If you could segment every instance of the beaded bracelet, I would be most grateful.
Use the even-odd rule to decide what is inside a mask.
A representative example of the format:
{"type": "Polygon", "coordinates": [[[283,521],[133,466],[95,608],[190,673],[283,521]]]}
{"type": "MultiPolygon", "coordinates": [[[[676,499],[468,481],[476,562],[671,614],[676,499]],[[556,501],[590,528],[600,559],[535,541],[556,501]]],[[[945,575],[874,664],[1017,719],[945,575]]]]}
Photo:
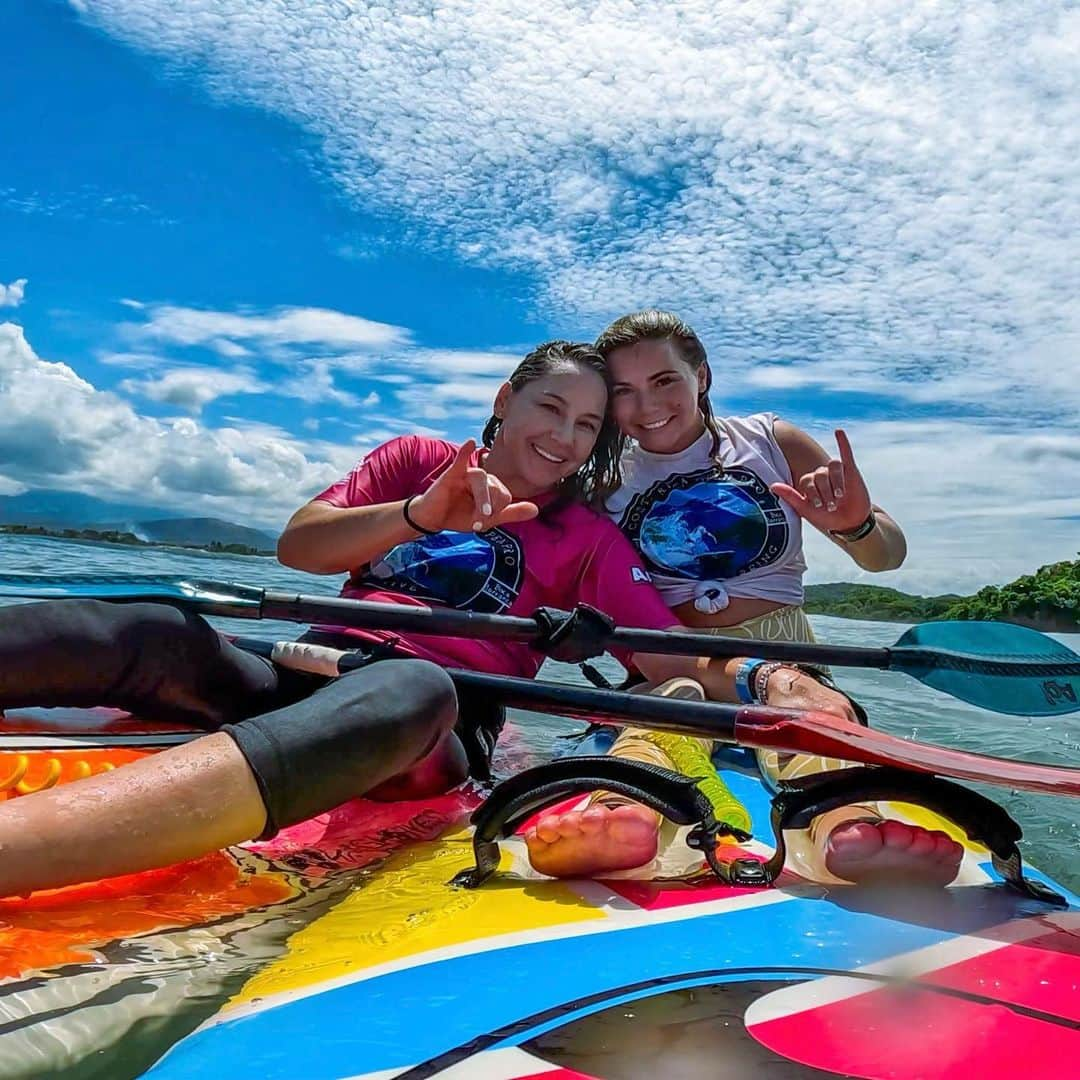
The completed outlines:
{"type": "Polygon", "coordinates": [[[782,662],[773,661],[761,665],[754,670],[751,685],[751,692],[754,703],[767,704],[767,689],[768,679],[779,669],[789,665],[782,662]]]}

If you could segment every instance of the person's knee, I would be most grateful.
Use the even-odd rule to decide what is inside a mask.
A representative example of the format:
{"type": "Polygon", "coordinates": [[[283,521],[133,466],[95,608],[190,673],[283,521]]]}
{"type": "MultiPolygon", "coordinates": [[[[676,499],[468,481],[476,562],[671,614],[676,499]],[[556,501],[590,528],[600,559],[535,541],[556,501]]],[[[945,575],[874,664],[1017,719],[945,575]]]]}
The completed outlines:
{"type": "Polygon", "coordinates": [[[451,730],[436,744],[435,748],[410,768],[368,791],[366,797],[376,801],[392,801],[428,798],[447,792],[465,781],[469,774],[468,760],[460,738],[451,730]]]}
{"type": "Polygon", "coordinates": [[[445,670],[432,662],[416,659],[385,660],[380,664],[408,705],[410,725],[426,732],[431,747],[441,741],[454,727],[458,713],[458,701],[454,684],[445,670]]]}
{"type": "Polygon", "coordinates": [[[194,646],[217,652],[217,633],[200,616],[165,604],[147,603],[123,605],[124,615],[119,627],[120,634],[128,641],[144,650],[170,649],[174,651],[181,647],[188,651],[194,646]]]}

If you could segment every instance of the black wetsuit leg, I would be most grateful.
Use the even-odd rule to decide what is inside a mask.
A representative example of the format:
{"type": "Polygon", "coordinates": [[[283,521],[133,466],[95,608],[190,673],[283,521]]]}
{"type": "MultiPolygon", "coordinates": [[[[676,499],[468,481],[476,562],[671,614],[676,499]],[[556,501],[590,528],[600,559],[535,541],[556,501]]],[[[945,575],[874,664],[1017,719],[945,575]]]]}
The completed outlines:
{"type": "Polygon", "coordinates": [[[256,778],[267,809],[266,835],[352,799],[417,764],[453,729],[457,714],[456,694],[449,676],[435,664],[413,659],[382,660],[334,680],[292,671],[231,645],[199,616],[165,605],[65,600],[0,608],[0,707],[58,706],[85,707],[105,705],[213,730],[226,730],[243,753],[256,778]]]}
{"type": "Polygon", "coordinates": [[[73,599],[0,607],[0,708],[43,706],[95,707],[104,705],[212,730],[229,722],[278,707],[305,696],[326,680],[281,670],[268,661],[234,647],[199,616],[167,605],[144,603],[123,604],[73,599]]]}
{"type": "MultiPolygon", "coordinates": [[[[328,682],[302,701],[222,728],[234,739],[254,773],[268,813],[264,836],[330,809],[412,769],[453,732],[458,707],[453,684],[444,670],[430,662],[414,659],[384,659],[328,682]]],[[[465,777],[449,777],[449,787],[465,777]]]]}

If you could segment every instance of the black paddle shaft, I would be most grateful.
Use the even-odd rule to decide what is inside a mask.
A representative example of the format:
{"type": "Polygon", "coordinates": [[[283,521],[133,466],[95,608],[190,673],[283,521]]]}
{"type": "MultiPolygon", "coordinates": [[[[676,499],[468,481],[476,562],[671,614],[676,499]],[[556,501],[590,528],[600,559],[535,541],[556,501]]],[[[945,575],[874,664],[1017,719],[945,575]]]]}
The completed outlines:
{"type": "MultiPolygon", "coordinates": [[[[536,619],[456,610],[380,603],[343,598],[308,596],[268,590],[262,594],[260,617],[285,621],[315,623],[331,626],[436,635],[535,642],[542,632],[536,619]]],[[[755,642],[687,632],[620,627],[612,630],[604,642],[638,652],[696,656],[731,657],[751,655],[755,642]]],[[[890,668],[890,649],[768,641],[768,654],[771,659],[851,667],[890,668]]],[[[228,614],[244,614],[231,609],[228,614]]]]}

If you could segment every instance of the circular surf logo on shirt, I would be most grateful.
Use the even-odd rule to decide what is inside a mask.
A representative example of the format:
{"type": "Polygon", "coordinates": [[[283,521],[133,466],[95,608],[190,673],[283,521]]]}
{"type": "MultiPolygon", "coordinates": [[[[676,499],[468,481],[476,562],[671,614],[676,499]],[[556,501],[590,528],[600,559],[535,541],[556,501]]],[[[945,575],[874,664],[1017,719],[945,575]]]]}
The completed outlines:
{"type": "Polygon", "coordinates": [[[624,511],[620,525],[650,569],[666,575],[694,580],[726,580],[778,561],[788,542],[790,529],[780,501],[753,471],[740,466],[722,470],[711,467],[691,473],[673,476],[656,483],[633,498],[624,511]]]}
{"type": "Polygon", "coordinates": [[[376,588],[404,593],[437,604],[454,608],[496,614],[506,611],[519,594],[523,571],[522,551],[518,538],[497,528],[483,533],[444,531],[398,545],[372,564],[361,580],[363,584],[376,588]]]}

